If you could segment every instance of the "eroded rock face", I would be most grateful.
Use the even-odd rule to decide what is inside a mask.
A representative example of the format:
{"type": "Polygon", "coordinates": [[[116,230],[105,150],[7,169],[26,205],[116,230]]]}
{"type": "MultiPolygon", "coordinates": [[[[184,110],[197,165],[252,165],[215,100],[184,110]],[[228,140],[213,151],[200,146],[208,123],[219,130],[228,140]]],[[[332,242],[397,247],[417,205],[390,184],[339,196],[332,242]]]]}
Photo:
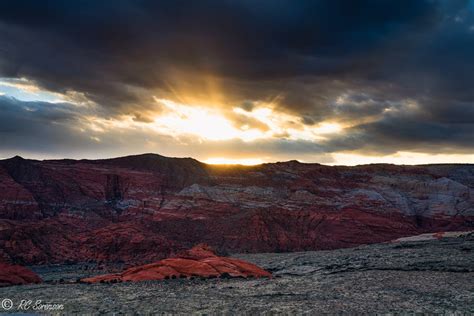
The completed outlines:
{"type": "Polygon", "coordinates": [[[17,265],[13,265],[5,263],[0,263],[0,287],[29,284],[34,283],[41,283],[42,281],[40,277],[36,274],[30,270],[24,267],[17,265]]]}
{"type": "Polygon", "coordinates": [[[231,278],[237,277],[250,278],[271,277],[271,274],[255,265],[242,260],[217,256],[210,247],[204,244],[200,244],[187,251],[182,252],[178,257],[165,259],[157,262],[127,269],[121,273],[109,274],[83,279],[81,281],[87,283],[112,283],[128,281],[134,282],[138,281],[157,280],[200,277],[201,278],[214,278],[218,277],[231,278]]]}
{"type": "Polygon", "coordinates": [[[148,154],[105,160],[59,160],[41,161],[27,160],[20,157],[0,161],[0,259],[21,264],[34,264],[87,261],[121,261],[137,264],[156,261],[170,256],[199,242],[204,242],[221,251],[234,252],[271,252],[331,249],[392,240],[400,237],[432,232],[472,229],[474,222],[474,165],[439,165],[417,166],[373,165],[347,167],[304,164],[293,161],[248,167],[240,166],[210,166],[189,158],[180,159],[148,154]]]}

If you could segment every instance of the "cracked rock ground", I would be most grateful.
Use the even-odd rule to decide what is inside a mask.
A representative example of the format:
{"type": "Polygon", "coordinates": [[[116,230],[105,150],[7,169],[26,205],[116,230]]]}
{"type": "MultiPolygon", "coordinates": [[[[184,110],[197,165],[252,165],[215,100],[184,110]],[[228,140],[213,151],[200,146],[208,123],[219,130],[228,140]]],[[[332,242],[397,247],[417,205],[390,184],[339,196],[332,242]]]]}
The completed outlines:
{"type": "Polygon", "coordinates": [[[22,299],[40,299],[44,302],[62,304],[66,313],[144,313],[203,314],[228,313],[232,314],[292,313],[383,313],[406,312],[474,314],[474,238],[472,234],[459,238],[447,238],[438,240],[379,244],[339,250],[290,253],[244,254],[234,256],[254,263],[272,272],[274,279],[232,279],[147,281],[138,283],[96,284],[90,285],[73,283],[79,278],[98,274],[96,267],[81,265],[37,266],[33,268],[47,283],[39,285],[16,286],[0,289],[0,297],[7,297],[18,303],[22,299]]]}

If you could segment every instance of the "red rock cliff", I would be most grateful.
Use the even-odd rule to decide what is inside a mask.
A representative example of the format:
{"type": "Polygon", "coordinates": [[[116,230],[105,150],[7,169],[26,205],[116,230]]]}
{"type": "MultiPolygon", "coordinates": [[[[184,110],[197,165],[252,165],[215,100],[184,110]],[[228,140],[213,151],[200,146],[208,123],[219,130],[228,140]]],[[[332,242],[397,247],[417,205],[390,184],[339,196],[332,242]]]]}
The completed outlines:
{"type": "Polygon", "coordinates": [[[106,160],[57,160],[41,161],[27,160],[20,157],[0,161],[0,259],[23,264],[34,264],[71,261],[121,261],[140,263],[156,261],[200,242],[206,242],[220,251],[233,252],[268,252],[330,249],[391,240],[400,237],[428,232],[471,229],[474,222],[474,165],[438,165],[416,166],[374,165],[350,167],[334,167],[315,164],[304,164],[293,161],[248,167],[240,166],[210,166],[189,158],[179,159],[147,154],[106,160]]]}

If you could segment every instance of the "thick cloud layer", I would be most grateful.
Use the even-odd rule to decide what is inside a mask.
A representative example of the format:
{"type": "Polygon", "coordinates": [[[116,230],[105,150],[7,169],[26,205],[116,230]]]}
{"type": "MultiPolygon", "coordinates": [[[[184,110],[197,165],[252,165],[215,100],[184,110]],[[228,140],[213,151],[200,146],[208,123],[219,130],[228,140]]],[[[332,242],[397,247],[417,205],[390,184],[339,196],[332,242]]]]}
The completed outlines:
{"type": "MultiPolygon", "coordinates": [[[[302,126],[313,126],[326,121],[336,121],[348,128],[326,140],[294,141],[284,138],[267,140],[270,156],[290,148],[304,148],[316,155],[347,150],[386,154],[401,151],[433,152],[444,151],[464,153],[473,149],[474,141],[470,140],[474,127],[474,5],[472,1],[423,0],[405,1],[373,0],[347,1],[341,0],[309,1],[276,0],[268,1],[229,0],[179,1],[124,0],[106,1],[17,0],[0,2],[0,78],[26,78],[42,89],[66,95],[78,95],[97,105],[91,114],[75,107],[73,115],[61,105],[37,105],[41,110],[24,115],[17,112],[24,107],[1,98],[0,111],[3,125],[0,132],[2,150],[9,149],[20,138],[33,152],[37,146],[53,150],[71,143],[88,148],[72,126],[84,126],[84,117],[89,115],[109,119],[131,114],[137,122],[151,122],[154,115],[162,110],[153,97],[192,104],[206,103],[227,112],[237,106],[249,112],[261,102],[273,103],[276,112],[296,116],[302,126]],[[58,136],[48,136],[49,122],[58,122],[69,131],[58,136]],[[20,119],[45,122],[34,131],[29,127],[19,128],[29,123],[20,119]],[[10,126],[11,118],[19,119],[18,125],[10,126]],[[34,140],[44,134],[44,140],[34,140]]],[[[242,118],[228,116],[238,124],[242,118]]],[[[256,144],[246,143],[250,151],[256,144]]]]}

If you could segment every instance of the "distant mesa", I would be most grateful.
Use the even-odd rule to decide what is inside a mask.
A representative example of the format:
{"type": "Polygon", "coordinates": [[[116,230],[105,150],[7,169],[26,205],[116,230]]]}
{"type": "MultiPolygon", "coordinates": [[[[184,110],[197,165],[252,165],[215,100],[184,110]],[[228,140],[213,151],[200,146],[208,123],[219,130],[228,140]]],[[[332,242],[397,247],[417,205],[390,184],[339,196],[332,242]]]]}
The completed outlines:
{"type": "Polygon", "coordinates": [[[128,281],[134,282],[152,280],[159,280],[185,278],[253,278],[272,277],[270,273],[255,265],[242,260],[231,258],[217,256],[209,246],[204,244],[199,244],[191,249],[180,253],[177,257],[165,259],[157,262],[140,266],[130,268],[120,273],[103,275],[82,279],[81,282],[88,283],[114,283],[128,281]]]}

